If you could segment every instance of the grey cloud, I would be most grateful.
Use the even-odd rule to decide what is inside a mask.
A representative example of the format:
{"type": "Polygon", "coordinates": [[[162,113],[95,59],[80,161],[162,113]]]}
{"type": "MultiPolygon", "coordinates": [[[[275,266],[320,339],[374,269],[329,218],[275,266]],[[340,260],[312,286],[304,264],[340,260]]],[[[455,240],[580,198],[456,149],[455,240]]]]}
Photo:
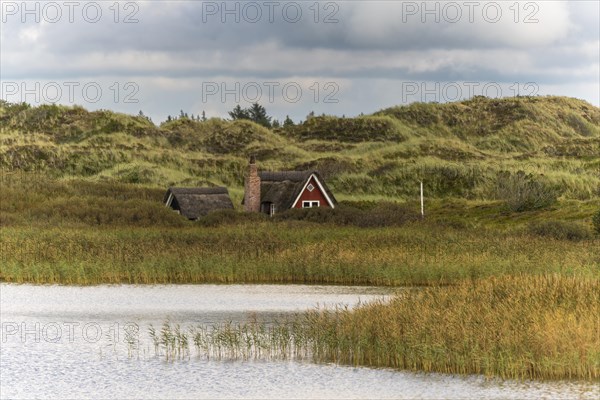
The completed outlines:
{"type": "MultiPolygon", "coordinates": [[[[316,48],[358,50],[373,49],[397,50],[442,48],[451,49],[480,48],[496,48],[518,43],[524,45],[553,40],[566,30],[565,22],[567,16],[561,14],[559,9],[553,10],[546,24],[515,24],[510,15],[505,15],[498,24],[488,23],[479,17],[471,24],[465,14],[456,24],[442,18],[438,24],[430,18],[423,24],[419,15],[412,15],[403,21],[403,4],[420,2],[327,2],[319,4],[335,4],[339,7],[333,18],[337,19],[338,23],[323,23],[327,13],[322,9],[318,23],[314,22],[313,2],[300,2],[304,14],[297,23],[289,23],[276,11],[273,23],[269,22],[266,8],[262,7],[264,15],[257,23],[251,23],[243,16],[237,24],[232,15],[224,15],[227,23],[222,23],[220,15],[207,15],[201,2],[177,2],[155,1],[141,3],[137,14],[138,24],[113,23],[108,3],[104,3],[106,16],[99,23],[91,24],[79,20],[74,24],[64,21],[45,27],[45,43],[51,51],[65,53],[77,53],[99,51],[121,51],[134,50],[171,52],[192,51],[199,48],[229,51],[242,51],[249,45],[271,40],[279,42],[283,47],[316,48]]],[[[579,6],[573,13],[587,30],[590,22],[584,9],[579,6]]],[[[11,23],[9,29],[17,29],[19,24],[11,23]]],[[[221,7],[222,2],[209,2],[221,7]]],[[[542,5],[542,11],[552,6],[542,5]]],[[[243,4],[238,1],[227,4],[243,4]]]]}
{"type": "MultiPolygon", "coordinates": [[[[260,23],[221,23],[218,16],[203,21],[202,4],[190,1],[175,2],[154,1],[140,3],[137,24],[113,23],[109,17],[94,25],[86,22],[47,24],[22,24],[14,19],[3,25],[0,64],[1,79],[54,79],[68,81],[109,77],[125,81],[142,81],[165,78],[181,83],[182,87],[169,97],[161,97],[159,89],[152,89],[161,99],[152,101],[156,109],[179,103],[178,110],[193,101],[197,94],[186,91],[185,87],[218,79],[282,81],[318,76],[328,80],[348,80],[356,84],[349,93],[357,97],[343,103],[364,111],[373,104],[394,99],[387,94],[363,96],[357,87],[368,88],[368,82],[387,80],[399,84],[407,80],[426,81],[534,82],[569,87],[577,84],[599,89],[598,67],[599,7],[597,2],[549,2],[540,18],[539,23],[525,26],[509,19],[497,24],[483,23],[422,23],[417,19],[402,22],[401,2],[338,2],[337,23],[321,23],[325,14],[321,8],[320,23],[315,23],[310,8],[315,2],[301,2],[305,15],[298,23],[288,23],[279,14],[271,24],[264,15],[260,23]]],[[[341,105],[313,105],[313,109],[344,110],[341,105]]],[[[104,3],[106,10],[113,2],[104,3]]],[[[302,111],[309,105],[298,106],[302,111]]]]}

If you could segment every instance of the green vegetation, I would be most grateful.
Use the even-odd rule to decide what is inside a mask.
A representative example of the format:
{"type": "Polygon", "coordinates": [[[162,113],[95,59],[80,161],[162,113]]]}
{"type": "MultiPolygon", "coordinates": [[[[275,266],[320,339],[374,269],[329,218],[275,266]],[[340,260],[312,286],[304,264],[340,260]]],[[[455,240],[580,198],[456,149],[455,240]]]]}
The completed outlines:
{"type": "Polygon", "coordinates": [[[513,211],[520,211],[533,210],[548,207],[556,202],[558,195],[558,188],[553,187],[540,178],[536,177],[531,174],[527,175],[522,170],[514,174],[507,172],[500,173],[497,178],[497,182],[496,186],[499,198],[504,200],[507,207],[513,211]]]}
{"type": "Polygon", "coordinates": [[[567,240],[576,241],[590,239],[592,238],[592,232],[587,225],[581,223],[569,221],[539,221],[530,224],[528,228],[530,233],[541,236],[561,240],[567,240]]]}
{"type": "Polygon", "coordinates": [[[520,276],[493,278],[481,281],[467,281],[455,286],[444,288],[430,288],[419,291],[407,291],[388,303],[366,305],[356,311],[312,312],[307,327],[309,340],[317,357],[322,360],[333,360],[348,363],[451,373],[473,373],[523,379],[597,379],[600,375],[600,338],[598,334],[597,317],[600,312],[600,284],[597,278],[589,280],[555,275],[534,277],[520,276]]]}
{"type": "Polygon", "coordinates": [[[472,200],[505,200],[503,176],[523,174],[529,182],[538,182],[560,199],[590,200],[599,198],[600,110],[584,101],[559,97],[523,97],[503,99],[476,98],[458,103],[442,104],[415,104],[383,110],[373,115],[353,118],[313,117],[302,123],[269,129],[245,119],[226,121],[214,118],[203,121],[182,117],[156,126],[143,116],[131,116],[105,111],[88,112],[82,108],[47,105],[38,107],[0,102],[0,167],[9,170],[33,171],[59,179],[81,178],[90,181],[116,181],[165,188],[170,185],[225,185],[232,188],[237,200],[241,200],[242,174],[249,154],[255,154],[263,170],[318,168],[338,198],[347,200],[380,199],[403,201],[417,198],[419,182],[424,181],[426,198],[466,198],[472,200]]]}
{"type": "Polygon", "coordinates": [[[444,200],[430,203],[428,217],[423,221],[416,212],[418,204],[399,205],[373,202],[342,203],[338,209],[291,210],[271,220],[267,216],[230,211],[216,212],[197,222],[187,221],[161,204],[163,190],[134,185],[76,180],[55,180],[29,173],[0,173],[0,247],[2,251],[0,279],[9,282],[60,283],[83,285],[105,283],[206,283],[259,282],[395,285],[448,285],[464,280],[503,275],[559,273],[564,275],[593,277],[598,275],[598,240],[580,232],[590,232],[588,220],[600,202],[567,202],[557,209],[511,213],[500,202],[486,204],[444,200]],[[540,220],[561,221],[538,226],[540,220]]]}
{"type": "Polygon", "coordinates": [[[598,210],[598,211],[593,217],[593,223],[595,231],[599,234],[600,234],[600,210],[598,210]]]}
{"type": "Polygon", "coordinates": [[[281,224],[253,223],[204,229],[194,227],[180,228],[70,228],[6,227],[2,229],[2,259],[0,279],[9,282],[59,283],[83,285],[105,283],[285,283],[396,285],[419,285],[454,284],[463,280],[490,276],[556,273],[572,276],[598,276],[598,240],[569,241],[555,240],[524,234],[503,234],[492,231],[472,231],[432,226],[409,225],[403,228],[342,228],[331,226],[316,227],[308,223],[281,224]]]}
{"type": "MultiPolygon", "coordinates": [[[[326,361],[459,373],[476,373],[524,378],[598,378],[599,352],[597,316],[599,312],[600,238],[591,231],[600,232],[600,110],[580,100],[555,97],[496,99],[477,98],[453,104],[416,104],[383,110],[373,115],[354,118],[312,117],[300,125],[290,121],[262,126],[242,117],[233,121],[180,117],[156,126],[141,113],[137,116],[51,105],[37,107],[0,102],[0,281],[89,285],[104,283],[299,283],[427,286],[424,290],[408,291],[389,303],[364,306],[355,311],[341,310],[309,313],[293,323],[258,332],[259,327],[229,327],[224,341],[256,334],[272,355],[292,351],[326,361]],[[273,217],[229,211],[216,212],[196,222],[187,221],[162,205],[166,186],[227,185],[237,208],[241,204],[244,172],[249,154],[255,154],[262,169],[318,169],[342,204],[334,210],[292,210],[273,217]],[[425,187],[425,219],[419,215],[418,188],[421,180],[425,187]]],[[[172,360],[195,346],[209,346],[207,332],[188,337],[180,330],[167,326],[154,334],[156,347],[165,346],[172,360]]]]}
{"type": "Polygon", "coordinates": [[[403,291],[389,302],[368,303],[353,310],[346,308],[312,310],[269,326],[256,322],[235,325],[230,323],[211,327],[194,327],[187,333],[166,321],[159,336],[150,328],[156,352],[171,360],[190,356],[192,342],[198,356],[235,359],[308,358],[318,362],[328,362],[457,374],[480,374],[520,379],[598,379],[600,375],[600,338],[598,334],[597,317],[600,313],[600,282],[596,279],[582,279],[557,275],[489,278],[484,280],[468,280],[454,286],[403,291]]]}
{"type": "Polygon", "coordinates": [[[270,128],[274,125],[278,125],[278,122],[273,121],[273,124],[271,121],[272,118],[268,116],[264,107],[257,103],[253,103],[250,107],[246,109],[242,109],[239,104],[230,112],[229,111],[229,116],[234,120],[250,120],[266,128],[270,128]]]}

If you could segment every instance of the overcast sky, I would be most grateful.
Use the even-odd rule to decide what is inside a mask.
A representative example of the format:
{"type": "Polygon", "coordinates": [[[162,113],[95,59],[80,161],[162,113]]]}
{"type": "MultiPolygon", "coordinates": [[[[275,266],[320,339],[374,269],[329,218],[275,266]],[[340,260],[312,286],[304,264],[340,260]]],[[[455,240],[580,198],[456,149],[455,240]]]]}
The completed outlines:
{"type": "Polygon", "coordinates": [[[0,60],[1,98],[13,102],[79,104],[89,109],[103,108],[128,113],[144,112],[157,123],[182,110],[198,115],[205,110],[207,117],[224,117],[237,103],[245,107],[255,100],[265,106],[269,114],[281,120],[288,114],[297,122],[311,112],[350,116],[417,101],[452,101],[477,95],[496,97],[555,94],[582,98],[598,106],[600,102],[600,10],[598,1],[327,1],[230,1],[226,2],[170,1],[25,2],[1,0],[0,60]]]}

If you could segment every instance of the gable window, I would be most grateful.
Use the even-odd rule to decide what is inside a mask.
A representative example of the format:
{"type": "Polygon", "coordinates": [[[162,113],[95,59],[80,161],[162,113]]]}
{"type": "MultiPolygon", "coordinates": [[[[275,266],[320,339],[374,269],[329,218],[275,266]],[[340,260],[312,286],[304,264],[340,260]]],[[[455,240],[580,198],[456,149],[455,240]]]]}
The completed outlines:
{"type": "Polygon", "coordinates": [[[307,190],[310,192],[312,192],[315,188],[313,184],[311,183],[307,186],[307,190]]]}
{"type": "Polygon", "coordinates": [[[304,208],[308,208],[319,207],[320,205],[320,201],[303,201],[302,203],[302,207],[304,208]]]}

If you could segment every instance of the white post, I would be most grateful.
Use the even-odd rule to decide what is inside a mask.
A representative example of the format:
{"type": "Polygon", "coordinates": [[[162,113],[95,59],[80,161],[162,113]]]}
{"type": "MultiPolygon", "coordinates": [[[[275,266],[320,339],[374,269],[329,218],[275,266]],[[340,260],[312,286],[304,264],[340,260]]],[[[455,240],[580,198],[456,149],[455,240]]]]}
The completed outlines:
{"type": "Polygon", "coordinates": [[[421,216],[424,217],[424,204],[423,187],[423,183],[421,180],[420,185],[420,191],[421,209],[421,216]]]}

